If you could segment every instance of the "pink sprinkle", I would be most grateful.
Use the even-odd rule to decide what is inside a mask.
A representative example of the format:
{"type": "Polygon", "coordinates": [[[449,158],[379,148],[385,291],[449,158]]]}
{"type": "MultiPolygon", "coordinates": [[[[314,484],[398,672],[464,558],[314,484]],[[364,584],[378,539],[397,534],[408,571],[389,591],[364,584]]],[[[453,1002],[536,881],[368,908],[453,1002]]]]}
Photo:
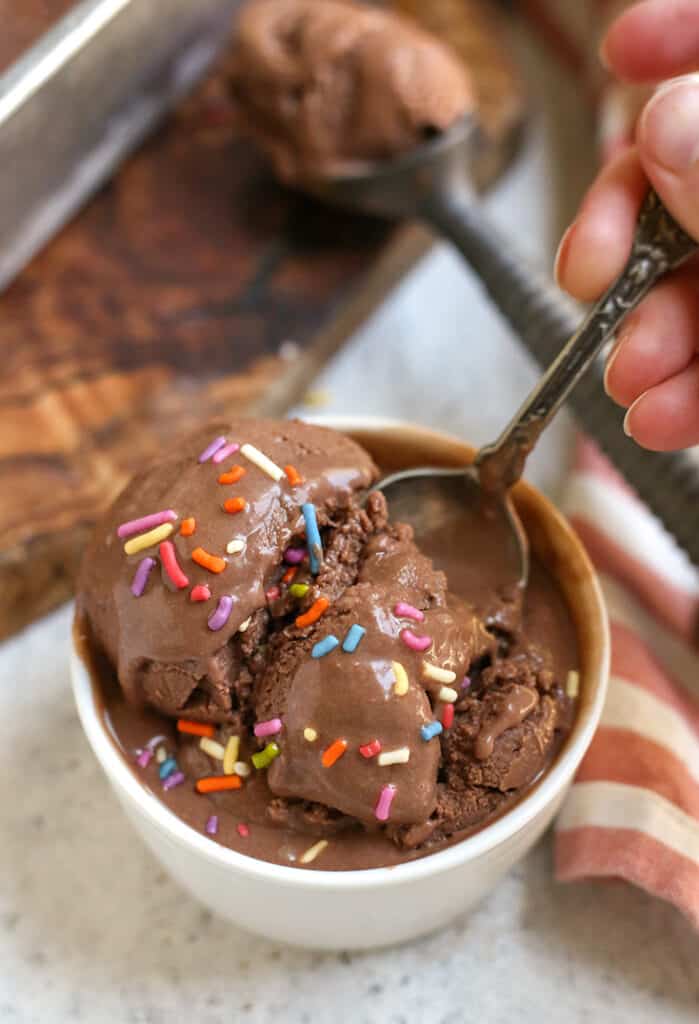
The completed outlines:
{"type": "Polygon", "coordinates": [[[147,748],[142,750],[137,758],[137,763],[139,767],[143,768],[147,767],[153,755],[153,751],[147,748]]]}
{"type": "Polygon", "coordinates": [[[414,651],[423,652],[431,646],[432,642],[432,638],[428,636],[418,636],[409,629],[402,629],[399,635],[405,645],[414,651]]]}
{"type": "Polygon", "coordinates": [[[281,731],[282,727],[282,722],[280,718],[273,718],[273,719],[257,723],[254,727],[254,735],[257,737],[265,737],[275,735],[281,731]]]}
{"type": "Polygon", "coordinates": [[[237,826],[237,831],[240,836],[244,838],[248,837],[250,833],[249,827],[243,823],[239,823],[237,826]]]}
{"type": "Polygon", "coordinates": [[[176,771],[168,776],[163,783],[163,790],[169,790],[181,784],[185,781],[185,775],[180,771],[176,771]]]}
{"type": "Polygon", "coordinates": [[[266,601],[271,602],[277,600],[280,596],[281,592],[279,586],[272,586],[266,593],[266,601]]]}
{"type": "Polygon", "coordinates": [[[140,562],[135,572],[131,586],[131,591],[134,597],[141,597],[144,591],[151,571],[156,564],[156,560],[150,557],[145,557],[140,562]]]}
{"type": "Polygon", "coordinates": [[[389,784],[382,787],[381,791],[374,810],[375,816],[379,821],[387,821],[390,815],[390,808],[396,793],[396,786],[389,784]]]}
{"type": "Polygon", "coordinates": [[[470,677],[466,676],[465,676],[460,687],[464,689],[467,688],[471,685],[471,681],[470,677]]]}
{"type": "Polygon", "coordinates": [[[284,551],[284,561],[290,564],[300,564],[306,556],[306,548],[290,547],[284,551]]]}
{"type": "Polygon", "coordinates": [[[423,622],[425,617],[422,611],[407,603],[403,602],[398,602],[394,607],[394,614],[398,617],[411,619],[417,622],[423,622]]]}
{"type": "Polygon", "coordinates": [[[211,594],[209,587],[203,584],[199,584],[194,586],[190,592],[190,600],[193,602],[200,602],[210,600],[211,594]]]}
{"type": "Polygon", "coordinates": [[[205,828],[206,832],[210,835],[216,835],[218,831],[218,815],[211,815],[208,819],[205,828]]]}
{"type": "Polygon", "coordinates": [[[216,610],[210,616],[207,623],[208,627],[211,631],[217,631],[223,628],[231,614],[233,603],[233,598],[229,595],[224,595],[219,599],[216,610]]]}
{"type": "Polygon", "coordinates": [[[168,522],[175,522],[177,518],[176,512],[170,509],[168,509],[133,520],[121,524],[117,530],[117,535],[121,538],[128,537],[134,534],[147,531],[155,527],[168,522]]]}
{"type": "Polygon", "coordinates": [[[212,441],[203,451],[198,458],[198,463],[203,463],[207,461],[220,449],[226,444],[226,438],[223,436],[219,436],[212,441]]]}
{"type": "Polygon", "coordinates": [[[217,450],[214,454],[212,460],[213,464],[219,464],[230,456],[239,451],[240,447],[239,443],[231,443],[217,450]]]}

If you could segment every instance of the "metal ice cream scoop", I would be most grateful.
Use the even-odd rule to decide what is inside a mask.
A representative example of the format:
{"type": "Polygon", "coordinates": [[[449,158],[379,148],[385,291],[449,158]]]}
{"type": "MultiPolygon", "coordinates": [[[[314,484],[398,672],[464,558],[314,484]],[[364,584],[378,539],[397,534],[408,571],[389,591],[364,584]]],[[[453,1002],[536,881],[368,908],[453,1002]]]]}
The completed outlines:
{"type": "Polygon", "coordinates": [[[621,274],[579,325],[579,314],[551,282],[531,270],[485,218],[470,186],[469,171],[476,129],[473,117],[465,117],[448,131],[397,159],[370,164],[347,165],[307,186],[311,192],[333,203],[391,217],[420,218],[455,243],[480,278],[492,300],[541,364],[551,364],[499,439],[479,451],[473,466],[466,470],[418,469],[391,475],[381,483],[395,517],[412,523],[422,544],[428,531],[433,536],[427,547],[433,555],[438,530],[460,519],[463,524],[487,507],[496,550],[503,553],[502,576],[504,582],[527,582],[528,558],[525,535],[508,498],[509,488],[519,479],[527,456],[547,424],[568,396],[580,421],[610,456],[697,564],[699,560],[699,533],[696,526],[696,510],[699,505],[699,469],[686,452],[655,454],[642,451],[622,432],[620,415],[602,393],[600,353],[626,316],[665,273],[681,265],[698,247],[674,220],[651,190],[639,215],[631,255],[621,274]],[[595,379],[581,380],[593,363],[597,364],[595,379]]]}

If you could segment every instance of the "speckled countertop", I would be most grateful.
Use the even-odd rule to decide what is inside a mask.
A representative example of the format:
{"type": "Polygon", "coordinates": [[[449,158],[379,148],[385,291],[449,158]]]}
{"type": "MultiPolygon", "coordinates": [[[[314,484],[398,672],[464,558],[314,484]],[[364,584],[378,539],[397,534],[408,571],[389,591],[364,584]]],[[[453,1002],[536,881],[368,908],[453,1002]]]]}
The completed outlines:
{"type": "MultiPolygon", "coordinates": [[[[70,609],[64,608],[0,648],[0,1024],[69,1024],[74,1021],[172,1024],[186,1019],[202,1024],[453,1024],[474,1020],[494,1024],[533,1020],[543,1023],[676,1024],[699,1021],[699,938],[675,910],[620,883],[558,885],[552,880],[551,839],[544,840],[476,911],[435,936],[395,949],[365,954],[324,955],[290,950],[243,934],[200,908],[163,874],[127,824],[84,739],[70,699],[67,662],[70,609]]],[[[481,442],[496,431],[533,378],[532,368],[496,317],[484,307],[477,288],[447,249],[437,249],[417,268],[317,384],[330,395],[326,411],[379,413],[417,419],[481,442]],[[450,380],[464,382],[444,394],[444,367],[448,364],[450,380]]],[[[551,243],[586,177],[585,128],[574,91],[561,85],[540,53],[522,48],[543,105],[526,158],[489,202],[494,217],[519,226],[521,244],[539,258],[550,259],[551,243]]],[[[531,476],[555,493],[567,461],[571,429],[565,418],[556,423],[536,454],[531,476]]]]}

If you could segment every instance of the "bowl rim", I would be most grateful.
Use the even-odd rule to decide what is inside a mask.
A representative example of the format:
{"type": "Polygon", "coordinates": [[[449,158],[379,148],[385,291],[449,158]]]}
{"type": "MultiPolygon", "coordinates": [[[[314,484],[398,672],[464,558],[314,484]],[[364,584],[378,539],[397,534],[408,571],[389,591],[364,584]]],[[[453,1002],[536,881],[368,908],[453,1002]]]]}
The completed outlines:
{"type": "MultiPolygon", "coordinates": [[[[97,707],[90,673],[73,639],[71,643],[70,670],[73,694],[81,723],[91,747],[112,785],[160,832],[178,844],[226,869],[279,885],[328,891],[363,889],[412,883],[428,876],[438,875],[485,855],[535,820],[565,787],[585,754],[600,718],[608,686],[610,659],[610,638],[606,607],[596,572],[592,569],[590,582],[601,634],[598,662],[589,673],[598,680],[594,699],[579,711],[572,733],[565,741],[553,764],[527,794],[495,821],[443,850],[400,864],[384,867],[336,871],[318,869],[303,871],[296,867],[273,864],[222,846],[189,826],[143,785],[118,749],[97,707]]],[[[469,447],[467,442],[447,433],[397,419],[369,416],[307,416],[304,420],[343,432],[406,429],[425,438],[469,447]]],[[[548,499],[532,487],[543,500],[557,525],[589,563],[581,542],[564,516],[548,499]]]]}

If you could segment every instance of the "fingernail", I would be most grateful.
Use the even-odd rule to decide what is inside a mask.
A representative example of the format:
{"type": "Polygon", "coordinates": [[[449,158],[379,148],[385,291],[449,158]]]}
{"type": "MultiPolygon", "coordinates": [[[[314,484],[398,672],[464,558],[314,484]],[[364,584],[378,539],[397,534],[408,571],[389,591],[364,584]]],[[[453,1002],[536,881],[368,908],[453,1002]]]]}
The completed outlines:
{"type": "Polygon", "coordinates": [[[565,274],[566,266],[569,254],[574,230],[576,226],[575,220],[567,229],[562,237],[557,250],[554,261],[554,277],[556,282],[560,285],[562,279],[565,274]]]}
{"type": "Polygon", "coordinates": [[[610,392],[608,385],[608,376],[621,348],[631,336],[632,330],[631,326],[627,324],[622,329],[620,333],[615,340],[612,348],[607,358],[603,379],[604,390],[609,397],[613,397],[610,392]]]}
{"type": "Polygon", "coordinates": [[[605,70],[610,71],[610,63],[607,51],[607,37],[605,36],[598,49],[598,54],[600,62],[605,70]]]}
{"type": "Polygon", "coordinates": [[[632,405],[627,412],[624,418],[623,424],[623,428],[624,432],[627,437],[632,438],[633,436],[630,429],[629,424],[629,417],[633,407],[632,405]]]}
{"type": "Polygon", "coordinates": [[[644,110],[639,125],[639,141],[651,159],[672,172],[679,174],[686,172],[699,158],[699,74],[690,74],[664,83],[655,93],[644,110]]]}

